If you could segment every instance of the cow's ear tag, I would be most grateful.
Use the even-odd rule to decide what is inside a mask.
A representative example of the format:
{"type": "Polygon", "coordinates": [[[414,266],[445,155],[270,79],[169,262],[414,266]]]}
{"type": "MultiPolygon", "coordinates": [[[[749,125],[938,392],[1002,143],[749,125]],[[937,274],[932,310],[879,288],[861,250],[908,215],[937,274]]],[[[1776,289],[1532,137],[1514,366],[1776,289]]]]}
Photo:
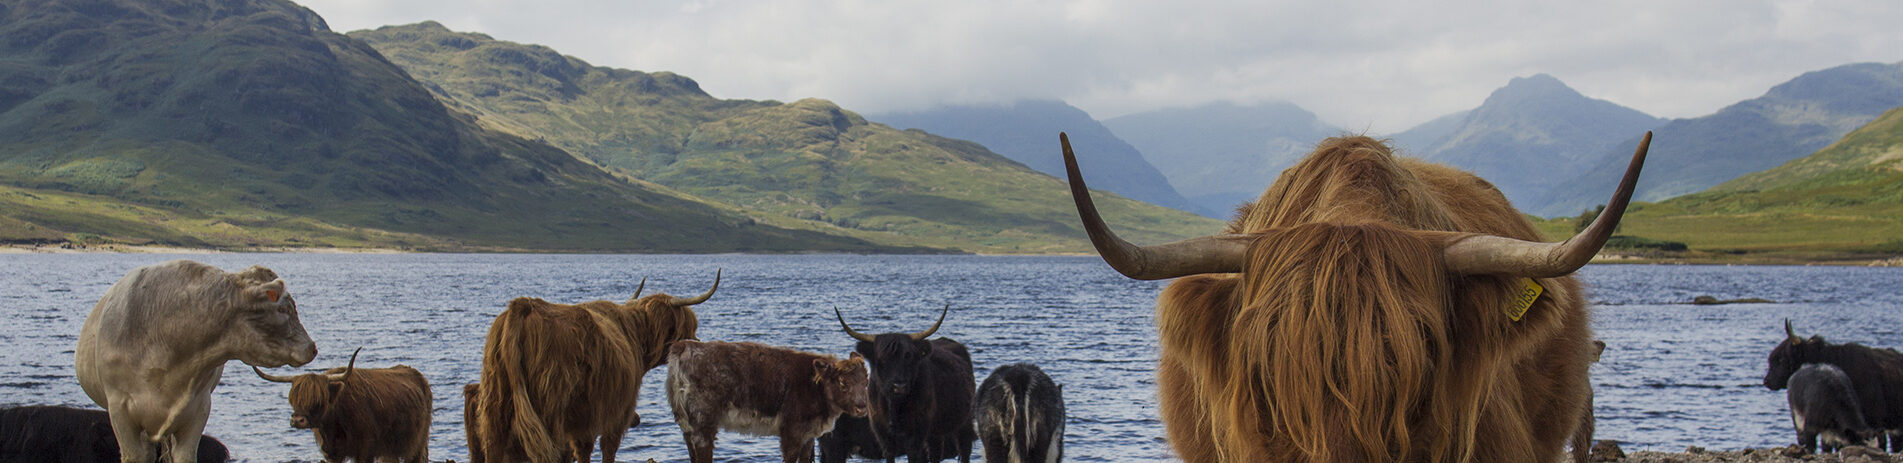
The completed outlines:
{"type": "Polygon", "coordinates": [[[1516,322],[1522,319],[1524,315],[1543,293],[1544,288],[1534,280],[1530,278],[1521,278],[1520,287],[1510,302],[1507,314],[1511,320],[1516,322]]]}

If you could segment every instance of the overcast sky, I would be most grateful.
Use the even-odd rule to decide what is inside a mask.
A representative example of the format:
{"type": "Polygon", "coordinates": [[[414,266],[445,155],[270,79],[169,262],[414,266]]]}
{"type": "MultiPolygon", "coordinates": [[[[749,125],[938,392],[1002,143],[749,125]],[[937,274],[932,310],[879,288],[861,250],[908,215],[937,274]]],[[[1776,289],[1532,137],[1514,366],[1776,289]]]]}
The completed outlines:
{"type": "Polygon", "coordinates": [[[977,0],[677,1],[581,0],[294,0],[321,14],[337,32],[435,20],[454,30],[481,32],[500,40],[543,45],[599,66],[685,74],[716,98],[794,100],[818,96],[860,113],[912,110],[947,104],[992,104],[1027,98],[1061,99],[1102,119],[1148,110],[1225,100],[1241,104],[1280,100],[1294,103],[1345,129],[1381,134],[1399,131],[1441,115],[1474,107],[1513,77],[1546,72],[1582,93],[1662,117],[1698,117],[1752,97],[1802,73],[1854,62],[1903,62],[1903,1],[1883,0],[1342,1],[1241,0],[1224,2],[1148,0],[1012,1],[977,0]]]}

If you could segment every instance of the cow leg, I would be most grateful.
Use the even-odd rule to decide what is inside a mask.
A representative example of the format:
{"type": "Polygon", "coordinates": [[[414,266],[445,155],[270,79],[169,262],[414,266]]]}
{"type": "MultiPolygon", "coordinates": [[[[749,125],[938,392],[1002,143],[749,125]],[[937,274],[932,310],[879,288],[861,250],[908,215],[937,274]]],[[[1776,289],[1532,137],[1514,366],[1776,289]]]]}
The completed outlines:
{"type": "Polygon", "coordinates": [[[803,439],[799,436],[784,434],[779,435],[783,463],[811,463],[813,459],[813,439],[809,438],[803,439]]]}
{"type": "Polygon", "coordinates": [[[602,463],[612,463],[616,461],[616,455],[626,432],[626,427],[619,430],[611,430],[601,436],[601,452],[603,456],[602,463]]]}
{"type": "Polygon", "coordinates": [[[684,439],[690,451],[690,463],[712,463],[714,446],[717,429],[712,426],[707,426],[694,429],[683,428],[684,439]]]}
{"type": "Polygon", "coordinates": [[[136,436],[143,433],[127,421],[126,417],[128,412],[122,407],[116,405],[109,413],[109,420],[113,429],[115,438],[119,446],[121,463],[152,463],[155,457],[152,444],[136,436]]]}
{"type": "Polygon", "coordinates": [[[1811,432],[1800,429],[1797,432],[1798,445],[1802,447],[1806,453],[1817,453],[1818,449],[1817,435],[1815,432],[1811,432]]]}
{"type": "MultiPolygon", "coordinates": [[[[591,436],[586,438],[579,438],[575,439],[570,442],[570,448],[575,461],[588,462],[594,452],[594,437],[591,436]]],[[[604,459],[604,463],[612,463],[611,459],[604,459]]],[[[608,455],[604,448],[604,457],[608,455]]]]}

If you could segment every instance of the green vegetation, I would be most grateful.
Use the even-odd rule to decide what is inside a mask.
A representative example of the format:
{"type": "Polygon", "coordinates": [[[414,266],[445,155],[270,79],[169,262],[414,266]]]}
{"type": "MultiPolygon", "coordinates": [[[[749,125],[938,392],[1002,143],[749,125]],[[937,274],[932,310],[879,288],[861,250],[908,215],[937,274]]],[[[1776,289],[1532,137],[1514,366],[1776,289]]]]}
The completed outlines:
{"type": "MultiPolygon", "coordinates": [[[[1861,260],[1903,254],[1903,193],[1903,108],[1892,110],[1821,151],[1773,169],[1742,177],[1708,191],[1652,203],[1634,203],[1622,222],[1621,234],[1683,244],[1690,248],[1683,256],[1704,260],[1741,261],[1861,260]]],[[[1593,212],[1579,217],[1541,221],[1541,229],[1551,239],[1563,239],[1571,230],[1562,230],[1559,224],[1572,225],[1593,212]]]]}
{"type": "Polygon", "coordinates": [[[317,246],[500,250],[660,252],[723,252],[748,251],[945,252],[917,247],[884,245],[821,231],[775,227],[705,199],[612,174],[553,146],[477,125],[472,117],[448,108],[414,79],[362,42],[326,30],[320,17],[284,0],[252,0],[206,4],[201,0],[183,0],[161,9],[137,0],[99,0],[80,3],[54,2],[16,7],[0,28],[0,152],[0,182],[11,195],[0,215],[0,240],[23,243],[68,240],[220,247],[317,246]]]}
{"type": "MultiPolygon", "coordinates": [[[[597,67],[542,47],[495,40],[485,35],[452,32],[433,22],[352,32],[423,82],[443,101],[477,116],[483,125],[550,143],[629,176],[730,205],[762,223],[849,236],[884,245],[933,247],[996,253],[1088,252],[1091,248],[1079,226],[1064,182],[1030,170],[972,143],[872,123],[825,100],[807,99],[791,103],[721,100],[708,96],[692,80],[670,73],[651,73],[597,67]]],[[[1141,242],[1161,242],[1217,232],[1220,222],[1103,193],[1099,206],[1125,237],[1141,242]]]]}

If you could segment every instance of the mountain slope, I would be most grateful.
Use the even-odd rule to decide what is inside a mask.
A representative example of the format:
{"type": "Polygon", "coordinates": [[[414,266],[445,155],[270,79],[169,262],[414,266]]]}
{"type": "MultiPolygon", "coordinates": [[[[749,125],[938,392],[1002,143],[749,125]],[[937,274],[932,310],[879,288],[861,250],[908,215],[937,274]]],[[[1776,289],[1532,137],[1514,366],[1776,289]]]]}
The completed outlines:
{"type": "MultiPolygon", "coordinates": [[[[640,251],[894,250],[855,239],[766,226],[695,199],[621,179],[554,147],[478,127],[468,118],[444,107],[424,88],[366,44],[329,31],[323,20],[308,10],[282,0],[136,0],[29,1],[0,3],[0,55],[9,65],[0,67],[0,181],[23,190],[82,195],[113,208],[154,208],[151,213],[202,225],[330,233],[396,233],[454,247],[640,251]]],[[[181,233],[162,219],[75,217],[76,212],[23,206],[3,213],[14,219],[72,233],[105,233],[170,244],[230,246],[271,233],[232,232],[249,238],[220,237],[218,233],[181,233]]]]}
{"type": "Polygon", "coordinates": [[[1481,106],[1466,113],[1457,127],[1415,155],[1427,160],[1447,164],[1471,171],[1498,187],[1509,200],[1519,205],[1531,204],[1556,182],[1568,180],[1577,172],[1599,163],[1608,148],[1623,140],[1660,124],[1661,120],[1610,102],[1585,97],[1552,76],[1539,74],[1529,77],[1515,78],[1489,96],[1481,106]]]}
{"type": "Polygon", "coordinates": [[[1279,176],[1280,172],[1311,151],[1320,140],[1345,132],[1320,121],[1315,115],[1292,104],[1280,102],[1243,106],[1220,102],[1194,107],[1156,110],[1122,116],[1102,121],[1116,135],[1137,148],[1181,193],[1205,208],[1229,215],[1237,205],[1254,200],[1279,176]]]}
{"type": "Polygon", "coordinates": [[[1056,134],[1067,131],[1077,151],[1095,153],[1100,180],[1090,182],[1097,188],[1149,203],[1210,216],[1215,215],[1195,205],[1178,193],[1164,176],[1136,150],[1086,113],[1061,101],[1047,100],[1024,100],[1007,105],[945,107],[922,111],[868,115],[869,119],[901,129],[919,129],[939,135],[976,142],[990,150],[1053,177],[1065,176],[1061,157],[1052,155],[1057,151],[1056,134]]]}
{"type": "MultiPolygon", "coordinates": [[[[1768,169],[1815,152],[1888,110],[1903,105],[1903,64],[1861,63],[1810,72],[1770,89],[1764,96],[1734,104],[1709,116],[1671,121],[1657,128],[1645,172],[1634,198],[1638,200],[1654,201],[1700,191],[1745,174],[1768,169]]],[[[1555,187],[1538,205],[1525,209],[1542,216],[1570,215],[1603,202],[1603,191],[1616,181],[1625,166],[1612,155],[1629,156],[1639,138],[1634,136],[1607,150],[1606,160],[1555,187]]]]}
{"type": "MultiPolygon", "coordinates": [[[[947,247],[979,252],[1082,252],[1091,249],[1076,220],[1064,183],[968,142],[876,124],[821,99],[790,102],[720,100],[706,94],[692,80],[669,73],[651,73],[598,67],[543,47],[496,40],[486,35],[452,32],[433,22],[352,32],[426,84],[438,98],[479,117],[483,125],[547,141],[644,180],[742,208],[761,221],[843,234],[884,244],[947,247]]],[[[1221,224],[1189,214],[1117,198],[1111,207],[1130,216],[1134,235],[1160,241],[1214,232],[1221,224]]]]}
{"type": "Polygon", "coordinates": [[[1438,117],[1404,131],[1389,136],[1395,148],[1408,156],[1419,157],[1437,145],[1449,135],[1459,129],[1471,110],[1465,110],[1438,117]]]}
{"type": "Polygon", "coordinates": [[[1676,197],[1654,204],[1645,205],[1627,213],[1625,233],[1684,242],[1698,248],[1713,250],[1771,251],[1792,250],[1903,254],[1903,108],[1891,110],[1824,149],[1769,170],[1744,176],[1708,191],[1676,197]]]}

